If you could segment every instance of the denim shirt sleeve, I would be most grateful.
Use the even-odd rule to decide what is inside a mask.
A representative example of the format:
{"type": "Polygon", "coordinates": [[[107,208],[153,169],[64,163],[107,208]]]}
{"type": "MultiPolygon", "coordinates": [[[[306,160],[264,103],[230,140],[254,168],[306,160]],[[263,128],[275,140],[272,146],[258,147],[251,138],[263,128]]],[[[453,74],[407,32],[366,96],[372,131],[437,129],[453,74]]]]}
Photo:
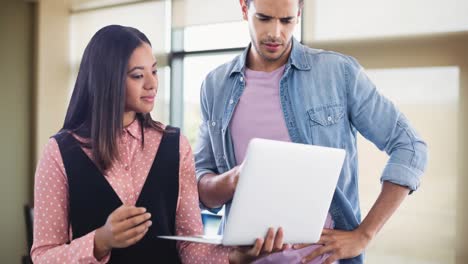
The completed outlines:
{"type": "Polygon", "coordinates": [[[411,193],[419,187],[420,183],[420,179],[425,169],[427,162],[427,148],[426,143],[422,140],[411,126],[408,120],[395,106],[392,102],[380,94],[365,73],[362,67],[355,61],[352,58],[346,69],[347,93],[347,102],[349,118],[353,126],[366,138],[374,143],[379,149],[384,151],[390,156],[381,177],[381,182],[388,181],[400,185],[408,187],[411,193]]]}
{"type": "MultiPolygon", "coordinates": [[[[198,139],[194,152],[196,172],[197,182],[205,175],[209,173],[217,174],[218,172],[212,147],[211,140],[208,127],[210,118],[208,108],[209,110],[208,103],[209,98],[207,96],[205,82],[203,82],[201,89],[200,100],[202,121],[200,125],[198,139]]],[[[208,210],[214,213],[216,213],[222,209],[220,208],[207,208],[200,200],[200,208],[203,210],[208,210]]]]}

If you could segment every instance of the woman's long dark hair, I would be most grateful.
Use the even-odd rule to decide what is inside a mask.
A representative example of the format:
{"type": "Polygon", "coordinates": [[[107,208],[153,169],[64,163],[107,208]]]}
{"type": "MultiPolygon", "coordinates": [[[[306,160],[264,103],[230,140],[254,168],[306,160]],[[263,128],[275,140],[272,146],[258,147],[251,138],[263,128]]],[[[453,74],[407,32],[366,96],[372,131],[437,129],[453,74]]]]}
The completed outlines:
{"type": "MultiPolygon", "coordinates": [[[[110,25],[101,29],[94,35],[85,49],[69,106],[66,115],[62,131],[69,131],[87,140],[81,144],[92,150],[93,160],[100,169],[106,171],[119,156],[117,145],[117,140],[123,128],[123,117],[125,106],[126,87],[125,83],[127,72],[128,62],[134,50],[144,43],[151,44],[147,37],[141,32],[134,28],[115,25],[110,25]]],[[[141,123],[142,147],[144,146],[143,128],[153,128],[163,132],[162,126],[159,122],[153,121],[149,113],[137,113],[137,120],[141,123]]]]}

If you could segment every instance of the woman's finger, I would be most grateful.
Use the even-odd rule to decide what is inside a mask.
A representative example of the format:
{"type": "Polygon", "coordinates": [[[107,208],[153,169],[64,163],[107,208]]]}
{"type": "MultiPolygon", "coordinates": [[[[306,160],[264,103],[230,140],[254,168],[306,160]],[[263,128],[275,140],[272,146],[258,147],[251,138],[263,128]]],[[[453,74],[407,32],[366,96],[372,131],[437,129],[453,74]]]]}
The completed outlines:
{"type": "Polygon", "coordinates": [[[128,240],[127,241],[127,247],[135,244],[141,240],[146,234],[148,232],[149,228],[146,228],[142,233],[137,236],[132,238],[128,240]]]}
{"type": "Polygon", "coordinates": [[[131,228],[116,236],[116,240],[119,241],[125,241],[138,236],[142,233],[143,233],[153,224],[151,223],[153,222],[149,221],[132,228],[131,228]]]}

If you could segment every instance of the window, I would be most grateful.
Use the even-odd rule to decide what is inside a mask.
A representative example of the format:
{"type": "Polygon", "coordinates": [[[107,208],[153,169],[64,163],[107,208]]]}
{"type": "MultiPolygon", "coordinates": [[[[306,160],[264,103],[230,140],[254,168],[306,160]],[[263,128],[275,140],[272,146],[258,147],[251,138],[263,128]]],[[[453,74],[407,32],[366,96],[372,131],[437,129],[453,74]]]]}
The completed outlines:
{"type": "MultiPolygon", "coordinates": [[[[250,37],[247,23],[240,21],[232,22],[214,24],[190,26],[183,29],[183,34],[184,52],[181,52],[183,63],[183,88],[184,100],[182,104],[183,109],[183,130],[191,143],[195,144],[200,120],[200,88],[204,79],[209,72],[222,64],[232,60],[236,55],[240,54],[243,50],[250,42],[250,37]],[[237,50],[232,52],[218,52],[223,49],[237,50]]],[[[302,39],[301,32],[302,26],[299,22],[294,33],[294,37],[300,41],[302,39]]]]}
{"type": "Polygon", "coordinates": [[[184,81],[183,85],[184,89],[184,131],[193,147],[196,142],[198,129],[201,122],[200,101],[200,87],[206,75],[217,67],[233,59],[239,53],[217,53],[219,54],[199,55],[190,55],[184,58],[184,81]]]}
{"type": "Polygon", "coordinates": [[[144,33],[148,38],[152,44],[153,51],[158,60],[159,64],[158,74],[159,80],[159,87],[154,110],[152,111],[153,118],[168,124],[169,115],[170,75],[170,69],[165,61],[170,47],[169,43],[170,37],[170,12],[168,12],[170,5],[168,1],[148,1],[150,2],[135,3],[114,7],[90,9],[86,9],[72,13],[70,20],[70,43],[71,87],[73,87],[76,80],[80,62],[85,48],[94,34],[100,29],[105,26],[113,24],[135,27],[144,33]]]}
{"type": "MultiPolygon", "coordinates": [[[[250,43],[250,35],[247,23],[243,21],[236,21],[238,22],[218,23],[220,24],[200,25],[187,27],[184,31],[184,51],[210,50],[245,47],[250,43]]],[[[300,41],[302,40],[301,31],[302,27],[300,22],[296,27],[294,34],[294,37],[300,41]]]]}

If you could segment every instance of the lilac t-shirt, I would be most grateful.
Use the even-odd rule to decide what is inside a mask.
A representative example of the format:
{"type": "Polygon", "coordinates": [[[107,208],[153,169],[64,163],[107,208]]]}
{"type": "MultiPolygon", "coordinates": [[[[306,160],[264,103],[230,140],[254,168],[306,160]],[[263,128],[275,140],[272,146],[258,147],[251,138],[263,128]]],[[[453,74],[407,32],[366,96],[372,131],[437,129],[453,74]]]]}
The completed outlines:
{"type": "Polygon", "coordinates": [[[279,93],[279,83],[284,71],[285,65],[271,72],[263,72],[246,69],[245,74],[246,85],[234,111],[230,126],[233,141],[236,160],[237,164],[241,164],[245,157],[247,147],[250,140],[255,137],[260,138],[286,141],[290,141],[290,139],[281,107],[279,93]]]}
{"type": "MultiPolygon", "coordinates": [[[[280,102],[279,87],[280,80],[284,72],[285,65],[271,72],[254,71],[249,69],[245,70],[246,86],[235,109],[230,125],[237,165],[242,163],[244,159],[249,141],[253,138],[260,138],[284,141],[291,141],[288,132],[280,102]]],[[[301,263],[302,258],[306,256],[321,245],[314,245],[300,250],[292,249],[277,253],[272,254],[255,262],[256,264],[283,263],[301,263]]],[[[325,228],[333,228],[333,223],[329,214],[325,224],[325,228]]],[[[308,263],[322,263],[327,256],[322,256],[308,263]]]]}

